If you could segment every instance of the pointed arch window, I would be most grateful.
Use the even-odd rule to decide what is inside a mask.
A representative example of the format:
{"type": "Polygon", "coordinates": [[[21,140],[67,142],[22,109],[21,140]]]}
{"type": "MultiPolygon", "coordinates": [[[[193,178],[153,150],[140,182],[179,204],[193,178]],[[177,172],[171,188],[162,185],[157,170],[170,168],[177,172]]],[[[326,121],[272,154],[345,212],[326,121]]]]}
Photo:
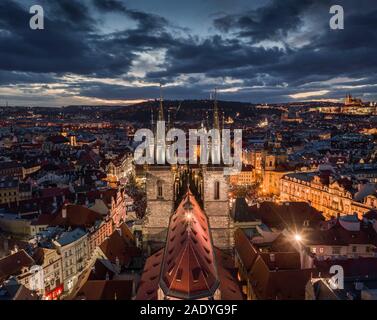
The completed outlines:
{"type": "Polygon", "coordinates": [[[157,181],[157,198],[163,198],[163,184],[161,180],[157,181]]]}
{"type": "Polygon", "coordinates": [[[215,181],[214,184],[214,200],[219,200],[220,198],[220,183],[219,181],[215,181]]]}

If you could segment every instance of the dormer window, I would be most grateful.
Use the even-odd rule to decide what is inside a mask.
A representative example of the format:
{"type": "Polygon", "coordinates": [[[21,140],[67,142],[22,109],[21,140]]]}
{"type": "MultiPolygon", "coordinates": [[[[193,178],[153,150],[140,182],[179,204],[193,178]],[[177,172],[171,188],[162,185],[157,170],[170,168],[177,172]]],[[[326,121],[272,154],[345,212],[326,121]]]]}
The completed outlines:
{"type": "Polygon", "coordinates": [[[176,279],[177,282],[181,282],[182,281],[183,269],[181,268],[179,268],[177,272],[176,279]]]}

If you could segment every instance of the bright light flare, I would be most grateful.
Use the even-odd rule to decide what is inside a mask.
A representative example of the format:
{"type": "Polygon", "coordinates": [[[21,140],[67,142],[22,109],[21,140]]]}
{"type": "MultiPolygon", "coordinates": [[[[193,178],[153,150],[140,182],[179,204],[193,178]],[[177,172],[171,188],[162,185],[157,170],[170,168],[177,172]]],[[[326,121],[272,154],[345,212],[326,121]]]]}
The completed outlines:
{"type": "Polygon", "coordinates": [[[193,217],[191,212],[188,212],[185,214],[186,220],[191,221],[193,217]]]}
{"type": "Polygon", "coordinates": [[[302,240],[302,236],[300,234],[296,234],[295,233],[294,238],[296,241],[301,242],[302,240]]]}

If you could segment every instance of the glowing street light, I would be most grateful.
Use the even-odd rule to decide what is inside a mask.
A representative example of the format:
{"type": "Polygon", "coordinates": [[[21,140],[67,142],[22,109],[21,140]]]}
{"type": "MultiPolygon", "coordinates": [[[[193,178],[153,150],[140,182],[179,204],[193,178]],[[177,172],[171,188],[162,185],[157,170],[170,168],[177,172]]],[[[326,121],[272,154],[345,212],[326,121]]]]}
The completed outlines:
{"type": "Polygon", "coordinates": [[[296,234],[295,233],[294,238],[297,242],[301,242],[302,240],[302,236],[300,234],[296,234]]]}

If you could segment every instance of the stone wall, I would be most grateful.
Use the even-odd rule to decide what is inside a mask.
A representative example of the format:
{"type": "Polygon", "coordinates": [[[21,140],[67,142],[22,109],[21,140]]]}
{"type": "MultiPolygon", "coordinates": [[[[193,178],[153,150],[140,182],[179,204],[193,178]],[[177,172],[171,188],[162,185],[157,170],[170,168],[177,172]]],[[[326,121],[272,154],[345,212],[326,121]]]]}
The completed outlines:
{"type": "Polygon", "coordinates": [[[143,225],[143,238],[144,246],[151,242],[165,242],[166,238],[166,233],[169,222],[169,219],[173,211],[174,195],[173,185],[174,181],[174,176],[169,167],[157,167],[155,168],[150,168],[146,176],[147,210],[143,225]],[[158,184],[160,183],[162,187],[162,197],[158,197],[158,184]]]}
{"type": "Polygon", "coordinates": [[[208,217],[212,235],[213,243],[218,248],[227,250],[232,248],[233,244],[233,226],[229,214],[230,211],[228,198],[229,186],[229,177],[224,175],[223,168],[215,168],[217,169],[204,170],[203,174],[204,182],[204,211],[208,217]],[[219,181],[219,199],[215,199],[215,183],[219,181]]]}

